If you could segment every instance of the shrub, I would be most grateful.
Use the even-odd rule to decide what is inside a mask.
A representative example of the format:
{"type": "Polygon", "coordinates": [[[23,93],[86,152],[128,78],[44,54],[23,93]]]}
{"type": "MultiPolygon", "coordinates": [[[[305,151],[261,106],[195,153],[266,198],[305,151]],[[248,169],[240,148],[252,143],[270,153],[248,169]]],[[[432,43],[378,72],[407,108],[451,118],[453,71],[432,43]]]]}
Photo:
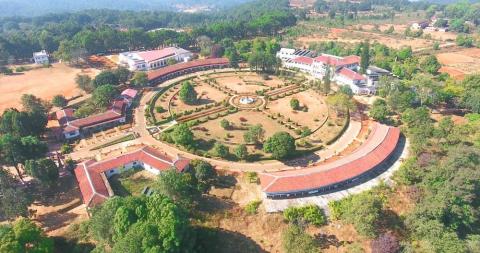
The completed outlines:
{"type": "Polygon", "coordinates": [[[68,102],[66,98],[62,95],[57,95],[52,98],[52,104],[57,107],[64,107],[66,106],[68,102]]]}
{"type": "Polygon", "coordinates": [[[282,234],[282,246],[285,253],[299,253],[301,252],[316,253],[320,252],[315,242],[314,238],[305,232],[303,228],[297,225],[290,225],[282,234]]]}
{"type": "Polygon", "coordinates": [[[255,172],[246,172],[247,178],[249,183],[252,183],[257,184],[259,181],[258,174],[255,172]]]}
{"type": "Polygon", "coordinates": [[[245,211],[250,215],[256,214],[258,210],[258,208],[262,202],[263,201],[257,200],[256,200],[249,202],[245,207],[245,211]]]}
{"type": "Polygon", "coordinates": [[[300,129],[296,129],[294,130],[295,134],[300,135],[302,134],[302,130],[300,129]]]}
{"type": "Polygon", "coordinates": [[[221,127],[226,130],[230,128],[231,125],[229,121],[225,119],[222,119],[220,122],[221,127]]]}
{"type": "Polygon", "coordinates": [[[230,154],[229,151],[228,147],[220,143],[215,143],[214,147],[213,148],[213,155],[214,155],[221,158],[226,158],[230,154]]]}
{"type": "Polygon", "coordinates": [[[73,151],[73,147],[70,145],[66,143],[61,146],[61,150],[60,150],[62,154],[68,154],[72,152],[73,151]]]}
{"type": "Polygon", "coordinates": [[[312,132],[308,127],[304,127],[302,128],[301,137],[305,137],[310,135],[312,132]]]}
{"type": "Polygon", "coordinates": [[[321,226],[326,224],[327,220],[325,215],[323,209],[322,209],[315,205],[309,205],[302,207],[290,207],[284,210],[284,218],[288,221],[292,223],[306,222],[312,224],[316,226],[321,226]]]}
{"type": "Polygon", "coordinates": [[[28,70],[29,69],[24,66],[20,66],[15,68],[15,72],[24,72],[28,70]]]}
{"type": "Polygon", "coordinates": [[[159,106],[158,106],[154,108],[156,109],[155,110],[157,113],[161,113],[165,111],[165,109],[163,107],[159,106]]]}
{"type": "Polygon", "coordinates": [[[242,144],[239,145],[234,148],[234,152],[235,156],[239,159],[244,160],[248,157],[248,151],[246,145],[242,144]]]}

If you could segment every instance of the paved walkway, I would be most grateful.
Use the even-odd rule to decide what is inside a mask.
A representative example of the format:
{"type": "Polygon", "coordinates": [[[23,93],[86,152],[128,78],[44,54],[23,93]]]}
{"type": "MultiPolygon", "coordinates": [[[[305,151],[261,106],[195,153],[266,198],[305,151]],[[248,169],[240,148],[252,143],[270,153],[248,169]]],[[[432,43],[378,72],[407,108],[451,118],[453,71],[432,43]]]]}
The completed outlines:
{"type": "Polygon", "coordinates": [[[327,194],[316,196],[312,196],[300,198],[275,200],[266,198],[266,194],[263,194],[263,203],[267,212],[280,212],[291,206],[302,206],[310,204],[314,204],[328,211],[328,203],[332,201],[339,200],[349,196],[353,194],[357,194],[371,189],[383,182],[388,184],[392,184],[391,178],[394,172],[398,170],[403,160],[408,157],[408,149],[409,145],[408,141],[404,141],[404,145],[400,145],[393,156],[396,159],[385,166],[389,166],[383,173],[376,177],[351,188],[327,194]]]}

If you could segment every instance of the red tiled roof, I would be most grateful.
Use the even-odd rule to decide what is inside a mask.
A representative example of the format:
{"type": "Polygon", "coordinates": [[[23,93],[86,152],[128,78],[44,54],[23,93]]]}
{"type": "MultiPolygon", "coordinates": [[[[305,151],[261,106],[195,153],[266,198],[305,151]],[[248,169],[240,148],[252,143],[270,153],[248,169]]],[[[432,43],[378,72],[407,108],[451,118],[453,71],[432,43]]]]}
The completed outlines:
{"type": "Polygon", "coordinates": [[[61,110],[60,110],[56,112],[56,117],[60,125],[60,126],[64,126],[66,124],[70,121],[74,119],[74,110],[70,108],[65,109],[61,110]]]}
{"type": "Polygon", "coordinates": [[[135,98],[138,92],[138,91],[134,89],[130,89],[130,88],[128,89],[124,89],[126,90],[122,91],[121,95],[124,96],[125,96],[132,99],[135,98]]]}
{"type": "Polygon", "coordinates": [[[347,56],[343,58],[342,63],[345,65],[358,64],[360,63],[361,57],[354,55],[350,55],[352,56],[347,56]]]}
{"type": "Polygon", "coordinates": [[[181,158],[174,160],[166,155],[150,147],[146,146],[138,150],[110,159],[102,161],[89,160],[78,165],[74,171],[81,191],[84,203],[89,207],[102,203],[110,196],[108,189],[109,187],[108,182],[102,178],[102,173],[112,169],[118,168],[130,163],[137,161],[147,164],[160,171],[175,167],[179,172],[183,172],[188,166],[190,161],[187,159],[181,158]]]}
{"type": "Polygon", "coordinates": [[[298,57],[292,60],[293,61],[299,63],[310,65],[313,63],[313,58],[301,56],[302,57],[298,57]]]}
{"type": "Polygon", "coordinates": [[[354,55],[345,57],[344,58],[331,56],[329,55],[322,55],[315,58],[314,57],[314,61],[319,62],[326,64],[329,64],[335,66],[342,66],[349,65],[360,62],[360,57],[354,55]]]}
{"type": "Polygon", "coordinates": [[[264,173],[260,175],[260,178],[262,190],[268,194],[277,194],[309,191],[336,184],[355,178],[365,173],[379,165],[387,159],[394,151],[399,140],[400,132],[398,128],[377,124],[369,137],[365,143],[353,153],[333,162],[313,167],[300,170],[270,173],[264,173]]]}
{"type": "Polygon", "coordinates": [[[351,80],[365,80],[367,79],[363,76],[359,74],[354,71],[347,68],[342,68],[339,72],[339,74],[351,80]]]}
{"type": "Polygon", "coordinates": [[[211,59],[206,59],[198,60],[182,63],[176,64],[159,69],[148,72],[148,80],[150,81],[163,76],[179,71],[186,70],[191,68],[207,66],[216,65],[224,65],[229,64],[229,60],[226,58],[213,58],[211,59]]]}
{"type": "Polygon", "coordinates": [[[138,55],[147,62],[156,61],[156,60],[164,58],[175,55],[177,49],[174,47],[169,47],[158,50],[154,50],[141,52],[137,52],[138,55]]]}
{"type": "Polygon", "coordinates": [[[106,111],[102,113],[94,115],[88,117],[75,120],[69,122],[68,126],[64,128],[64,131],[67,132],[82,128],[96,125],[108,122],[122,118],[126,105],[125,100],[115,100],[110,108],[106,111]]]}

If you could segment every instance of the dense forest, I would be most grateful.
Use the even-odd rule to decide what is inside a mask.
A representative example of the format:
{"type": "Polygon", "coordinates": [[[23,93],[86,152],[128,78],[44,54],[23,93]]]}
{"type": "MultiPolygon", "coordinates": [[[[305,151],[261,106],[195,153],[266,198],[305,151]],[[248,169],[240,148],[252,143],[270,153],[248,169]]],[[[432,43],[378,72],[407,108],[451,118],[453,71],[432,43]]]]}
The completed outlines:
{"type": "Polygon", "coordinates": [[[5,18],[0,21],[2,29],[0,40],[0,54],[3,58],[3,62],[30,58],[33,52],[43,49],[53,52],[58,51],[58,58],[68,60],[64,53],[81,52],[92,54],[142,48],[153,48],[165,45],[178,45],[184,47],[196,46],[198,37],[205,36],[214,41],[219,41],[225,38],[239,39],[254,36],[275,35],[280,29],[296,24],[296,17],[288,8],[288,0],[276,1],[268,0],[248,3],[225,12],[213,14],[190,14],[167,12],[135,12],[127,11],[123,12],[104,10],[88,11],[71,14],[53,14],[40,17],[26,18],[5,18]],[[185,26],[193,28],[189,32],[166,30],[148,31],[152,29],[167,27],[185,27],[185,26]]]}
{"type": "Polygon", "coordinates": [[[38,16],[55,13],[80,11],[90,9],[104,9],[127,10],[137,11],[152,10],[158,10],[181,11],[188,8],[197,7],[207,7],[211,10],[218,10],[244,3],[252,0],[229,0],[225,1],[205,0],[153,0],[149,1],[143,0],[124,0],[120,1],[110,0],[93,0],[81,1],[59,0],[34,0],[30,1],[18,0],[1,0],[0,3],[2,7],[0,10],[0,16],[38,16]]]}

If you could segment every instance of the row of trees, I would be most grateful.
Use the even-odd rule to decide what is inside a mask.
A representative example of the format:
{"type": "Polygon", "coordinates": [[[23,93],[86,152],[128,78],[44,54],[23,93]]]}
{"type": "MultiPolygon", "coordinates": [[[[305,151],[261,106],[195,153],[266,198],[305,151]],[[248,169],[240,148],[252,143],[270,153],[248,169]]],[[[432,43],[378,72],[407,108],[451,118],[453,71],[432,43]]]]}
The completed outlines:
{"type": "Polygon", "coordinates": [[[21,187],[21,182],[25,173],[31,176],[40,182],[43,187],[52,187],[56,185],[58,177],[58,168],[54,161],[44,158],[48,150],[47,145],[41,139],[46,130],[47,120],[47,114],[50,108],[49,103],[38,98],[32,95],[23,95],[21,99],[23,110],[19,110],[11,108],[4,111],[0,118],[0,164],[4,166],[15,168],[17,173],[18,178],[14,178],[8,169],[0,168],[0,219],[9,219],[19,216],[24,216],[28,215],[27,208],[31,202],[31,198],[24,187],[21,187]]]}
{"type": "Polygon", "coordinates": [[[269,0],[267,1],[256,1],[245,6],[233,9],[225,14],[204,15],[192,14],[193,15],[183,14],[144,12],[135,13],[127,12],[94,11],[69,16],[65,15],[46,16],[28,20],[20,20],[26,22],[30,22],[27,29],[19,25],[19,20],[11,19],[3,20],[4,24],[9,24],[8,31],[4,31],[0,37],[0,55],[4,55],[8,59],[23,59],[30,58],[33,52],[42,49],[54,52],[57,58],[67,61],[74,61],[78,58],[88,54],[112,52],[145,48],[154,48],[164,45],[176,45],[184,47],[197,47],[197,37],[206,36],[217,42],[225,38],[239,39],[259,35],[273,35],[284,27],[293,25],[297,20],[288,8],[288,1],[284,0],[280,1],[269,0]],[[189,32],[179,32],[171,30],[158,30],[150,32],[147,30],[167,26],[178,23],[189,24],[196,26],[189,32]],[[177,15],[182,17],[189,16],[191,20],[178,22],[172,17],[177,15]],[[125,27],[127,31],[111,25],[112,22],[121,27],[125,27]]]}

